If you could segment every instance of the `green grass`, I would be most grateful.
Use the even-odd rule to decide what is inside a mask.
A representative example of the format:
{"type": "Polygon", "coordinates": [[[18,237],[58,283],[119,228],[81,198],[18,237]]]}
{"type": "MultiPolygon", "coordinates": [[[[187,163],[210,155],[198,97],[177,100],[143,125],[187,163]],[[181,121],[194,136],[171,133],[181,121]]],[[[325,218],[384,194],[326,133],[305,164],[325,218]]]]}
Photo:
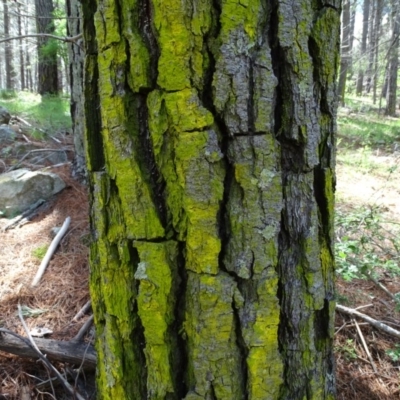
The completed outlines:
{"type": "MultiPolygon", "coordinates": [[[[370,198],[364,200],[363,204],[354,204],[345,197],[347,193],[343,193],[336,208],[336,237],[335,252],[338,274],[348,281],[356,278],[377,277],[384,273],[390,276],[400,276],[400,224],[395,215],[387,213],[388,209],[375,199],[375,195],[370,198]]],[[[338,167],[343,168],[348,176],[356,176],[368,182],[372,180],[376,192],[380,199],[388,188],[397,190],[398,174],[400,162],[400,119],[387,117],[379,113],[377,107],[372,105],[369,99],[351,98],[346,101],[346,108],[340,108],[338,118],[338,142],[337,155],[338,167]]]]}
{"type": "Polygon", "coordinates": [[[42,245],[32,250],[32,255],[41,261],[45,256],[47,252],[49,246],[46,244],[44,245],[42,245]]]}
{"type": "Polygon", "coordinates": [[[70,103],[68,97],[54,96],[41,96],[37,94],[28,92],[10,92],[2,91],[0,94],[0,105],[6,108],[13,116],[17,116],[22,118],[31,124],[40,133],[39,129],[47,133],[54,133],[59,130],[67,129],[71,129],[70,103]]]}
{"type": "Polygon", "coordinates": [[[396,118],[389,118],[383,115],[383,108],[380,113],[377,105],[373,106],[370,98],[364,98],[350,97],[346,99],[346,108],[339,108],[338,121],[338,131],[339,137],[348,144],[355,147],[368,145],[374,148],[379,147],[391,146],[396,145],[396,142],[400,142],[400,119],[396,118]]]}

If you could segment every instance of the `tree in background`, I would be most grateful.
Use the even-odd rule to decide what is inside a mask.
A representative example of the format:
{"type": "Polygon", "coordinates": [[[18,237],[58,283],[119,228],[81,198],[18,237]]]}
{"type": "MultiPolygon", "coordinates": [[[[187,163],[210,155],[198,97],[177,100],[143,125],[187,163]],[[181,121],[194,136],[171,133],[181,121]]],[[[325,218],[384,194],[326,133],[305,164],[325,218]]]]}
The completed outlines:
{"type": "MultiPolygon", "coordinates": [[[[83,139],[84,134],[83,95],[83,83],[84,53],[83,38],[68,43],[69,73],[69,79],[71,91],[71,115],[73,123],[75,156],[74,165],[74,174],[82,178],[86,175],[85,169],[85,153],[83,139]]],[[[66,0],[67,34],[71,37],[75,37],[82,32],[82,14],[80,1],[76,0],[66,0]]]]}
{"type": "MultiPolygon", "coordinates": [[[[58,79],[57,50],[57,45],[53,39],[46,37],[38,37],[38,93],[42,95],[45,94],[58,94],[59,90],[58,79]]],[[[54,34],[55,28],[53,17],[53,13],[54,9],[52,0],[35,0],[36,12],[36,18],[37,32],[39,33],[54,34]]]]}
{"type": "Polygon", "coordinates": [[[399,61],[398,63],[399,51],[400,18],[399,1],[391,0],[391,17],[392,33],[390,46],[388,54],[388,60],[389,64],[388,73],[388,80],[386,96],[386,106],[385,113],[386,115],[395,116],[396,111],[397,89],[397,80],[399,61]]]}
{"type": "MultiPolygon", "coordinates": [[[[370,9],[370,0],[364,0],[363,5],[363,13],[362,36],[361,42],[360,59],[364,59],[366,55],[367,45],[368,25],[370,9]]],[[[356,95],[361,96],[363,92],[364,75],[364,71],[363,62],[361,62],[359,67],[357,79],[356,95]]]]}
{"type": "MultiPolygon", "coordinates": [[[[4,56],[5,54],[5,74],[6,78],[5,83],[5,88],[8,90],[14,90],[14,81],[15,73],[13,65],[13,58],[12,43],[8,41],[5,45],[4,56]]],[[[10,22],[9,9],[7,0],[3,0],[3,9],[4,35],[6,38],[10,36],[10,22]]]]}
{"type": "Polygon", "coordinates": [[[345,98],[346,86],[348,71],[351,66],[351,42],[352,44],[351,35],[351,13],[350,0],[343,0],[342,19],[342,31],[341,46],[340,69],[340,73],[338,87],[338,93],[341,105],[344,106],[345,104],[345,98]]]}
{"type": "Polygon", "coordinates": [[[92,207],[91,221],[95,239],[91,248],[91,291],[97,332],[98,390],[101,399],[334,399],[334,385],[332,349],[334,308],[333,211],[334,182],[335,88],[339,50],[340,1],[330,1],[328,7],[312,0],[261,2],[162,1],[92,0],[82,2],[86,48],[85,75],[85,126],[92,207]]]}

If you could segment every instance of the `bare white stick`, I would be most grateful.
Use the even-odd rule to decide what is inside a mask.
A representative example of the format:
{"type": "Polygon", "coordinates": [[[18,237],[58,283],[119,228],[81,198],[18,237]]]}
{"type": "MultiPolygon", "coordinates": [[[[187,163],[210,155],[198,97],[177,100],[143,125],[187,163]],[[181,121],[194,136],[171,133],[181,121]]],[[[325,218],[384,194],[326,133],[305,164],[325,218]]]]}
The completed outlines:
{"type": "Polygon", "coordinates": [[[357,323],[356,319],[353,319],[353,321],[357,329],[358,334],[360,338],[365,351],[370,361],[370,363],[375,373],[377,374],[378,372],[372,357],[366,342],[363,334],[360,328],[358,323],[357,323]]]}
{"type": "Polygon", "coordinates": [[[67,231],[70,224],[71,218],[67,217],[62,226],[60,230],[55,237],[52,242],[47,251],[45,256],[42,261],[35,277],[32,282],[31,286],[36,286],[39,282],[43,275],[47,266],[57,247],[62,238],[67,231]]]}
{"type": "Polygon", "coordinates": [[[385,324],[372,318],[353,309],[337,304],[336,305],[336,310],[337,310],[346,314],[359,317],[366,321],[373,326],[389,334],[390,335],[400,338],[400,331],[396,330],[385,324]]]}

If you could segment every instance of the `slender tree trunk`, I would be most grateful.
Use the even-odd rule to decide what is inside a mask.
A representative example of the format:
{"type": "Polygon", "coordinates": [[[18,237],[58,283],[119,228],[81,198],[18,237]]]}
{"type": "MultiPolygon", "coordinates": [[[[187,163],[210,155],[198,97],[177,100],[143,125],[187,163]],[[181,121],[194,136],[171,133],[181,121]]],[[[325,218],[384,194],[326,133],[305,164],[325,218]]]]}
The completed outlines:
{"type": "Polygon", "coordinates": [[[395,116],[396,111],[397,89],[397,83],[398,67],[399,63],[398,59],[399,55],[399,45],[400,23],[400,13],[398,1],[391,1],[392,13],[391,11],[392,32],[392,36],[390,44],[389,55],[388,81],[386,95],[386,105],[385,114],[391,116],[395,116]]]}
{"type": "Polygon", "coordinates": [[[376,14],[377,0],[371,0],[371,4],[369,26],[368,32],[369,36],[368,45],[368,67],[366,73],[367,78],[366,81],[366,92],[369,94],[371,90],[373,78],[373,72],[375,52],[376,38],[374,27],[375,25],[376,14]]]}
{"type": "Polygon", "coordinates": [[[374,53],[375,51],[374,60],[374,64],[373,87],[373,104],[375,104],[377,99],[377,94],[378,72],[378,58],[379,52],[380,34],[382,18],[383,0],[376,0],[376,12],[374,30],[375,42],[374,53]]]}
{"type": "Polygon", "coordinates": [[[334,309],[334,264],[333,247],[334,159],[337,66],[339,55],[340,2],[331,1],[328,8],[312,0],[243,3],[169,0],[167,7],[161,0],[138,1],[93,0],[82,2],[86,48],[85,69],[85,135],[92,204],[92,227],[95,237],[91,250],[91,290],[97,334],[98,376],[98,396],[102,399],[260,399],[334,399],[334,371],[332,351],[334,309]]]}
{"type": "MultiPolygon", "coordinates": [[[[56,46],[48,46],[53,39],[43,37],[38,39],[38,94],[58,94],[59,90],[58,81],[58,76],[57,53],[56,46]]],[[[37,32],[40,33],[44,33],[53,34],[55,29],[54,22],[52,18],[54,9],[52,0],[35,0],[37,32]]]]}
{"type": "Polygon", "coordinates": [[[366,62],[367,37],[368,33],[368,24],[370,8],[370,0],[364,0],[363,7],[363,21],[362,34],[360,54],[360,58],[361,60],[359,64],[359,68],[357,80],[357,85],[356,92],[357,96],[361,96],[363,91],[364,79],[364,66],[366,62]]]}
{"type": "MultiPolygon", "coordinates": [[[[4,42],[5,54],[5,74],[6,78],[5,82],[7,90],[14,90],[14,82],[15,72],[13,66],[13,62],[12,64],[13,59],[12,42],[4,42]]],[[[9,8],[7,0],[3,0],[4,26],[4,36],[9,38],[10,34],[10,23],[9,8]]]]}
{"type": "MultiPolygon", "coordinates": [[[[21,39],[19,42],[19,47],[20,69],[20,87],[22,91],[26,88],[25,77],[25,62],[24,58],[25,48],[25,41],[21,39]]],[[[22,16],[21,3],[17,3],[18,9],[18,16],[17,20],[18,24],[18,35],[21,36],[23,35],[22,26],[22,16]]]]}
{"type": "Polygon", "coordinates": [[[340,100],[341,105],[344,106],[345,104],[345,94],[346,90],[347,74],[349,69],[351,65],[351,31],[350,4],[350,0],[343,0],[342,23],[342,31],[341,50],[340,69],[340,73],[338,87],[338,92],[340,100]]]}
{"type": "MultiPolygon", "coordinates": [[[[69,66],[69,80],[71,91],[71,114],[73,122],[73,128],[75,153],[75,157],[73,171],[74,176],[78,177],[83,180],[86,179],[85,154],[83,137],[84,133],[83,96],[83,82],[84,54],[83,39],[68,44],[69,66]]],[[[68,18],[67,29],[68,36],[75,36],[82,32],[82,19],[81,3],[77,0],[66,0],[66,13],[68,18]]]]}

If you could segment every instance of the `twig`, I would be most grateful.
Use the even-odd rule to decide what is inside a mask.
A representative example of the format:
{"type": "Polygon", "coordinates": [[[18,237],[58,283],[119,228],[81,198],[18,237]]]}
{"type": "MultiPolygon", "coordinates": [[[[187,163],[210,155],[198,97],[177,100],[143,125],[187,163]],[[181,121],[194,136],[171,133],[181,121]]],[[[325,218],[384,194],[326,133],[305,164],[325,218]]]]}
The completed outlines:
{"type": "Polygon", "coordinates": [[[13,37],[10,37],[3,39],[0,40],[0,43],[7,42],[13,40],[20,40],[26,38],[49,38],[66,42],[74,43],[84,35],[81,33],[77,35],[69,37],[64,36],[64,37],[44,33],[40,33],[38,34],[31,34],[21,35],[13,37]]]}
{"type": "Polygon", "coordinates": [[[5,232],[9,229],[13,228],[20,224],[23,219],[28,219],[33,215],[36,213],[36,209],[42,205],[46,201],[42,199],[40,199],[36,202],[20,215],[12,219],[3,229],[5,232]]]}
{"type": "Polygon", "coordinates": [[[337,310],[346,314],[359,317],[370,323],[370,324],[376,328],[381,330],[390,335],[395,337],[400,338],[400,331],[398,331],[372,318],[353,309],[343,306],[339,304],[336,304],[336,308],[337,310]]]}
{"type": "Polygon", "coordinates": [[[371,355],[368,348],[361,330],[356,320],[353,318],[352,320],[355,325],[357,329],[358,334],[360,338],[365,351],[369,359],[371,365],[375,373],[378,373],[377,369],[374,363],[371,355]]]}
{"type": "Polygon", "coordinates": [[[88,319],[82,326],[79,331],[72,340],[75,341],[81,341],[86,333],[88,331],[92,324],[94,319],[94,315],[91,315],[88,319]]]}
{"type": "Polygon", "coordinates": [[[52,242],[48,249],[44,258],[42,261],[37,273],[31,284],[32,286],[36,286],[39,282],[43,275],[47,266],[57,247],[62,238],[65,234],[70,224],[71,218],[67,217],[62,226],[60,230],[55,237],[52,242]]]}
{"type": "Polygon", "coordinates": [[[7,172],[9,172],[13,170],[18,168],[21,164],[30,154],[38,152],[62,152],[71,151],[71,149],[64,148],[62,149],[36,149],[28,151],[17,163],[9,168],[7,172]]]}
{"type": "Polygon", "coordinates": [[[30,127],[32,127],[32,124],[31,124],[22,118],[18,116],[14,116],[15,119],[20,122],[30,127]]]}
{"type": "Polygon", "coordinates": [[[373,278],[371,274],[366,274],[367,277],[378,287],[382,290],[398,304],[400,303],[396,296],[391,293],[385,286],[374,278],[373,278]]]}
{"type": "Polygon", "coordinates": [[[88,300],[85,304],[78,312],[71,321],[76,322],[90,309],[91,305],[91,300],[88,300]]]}

